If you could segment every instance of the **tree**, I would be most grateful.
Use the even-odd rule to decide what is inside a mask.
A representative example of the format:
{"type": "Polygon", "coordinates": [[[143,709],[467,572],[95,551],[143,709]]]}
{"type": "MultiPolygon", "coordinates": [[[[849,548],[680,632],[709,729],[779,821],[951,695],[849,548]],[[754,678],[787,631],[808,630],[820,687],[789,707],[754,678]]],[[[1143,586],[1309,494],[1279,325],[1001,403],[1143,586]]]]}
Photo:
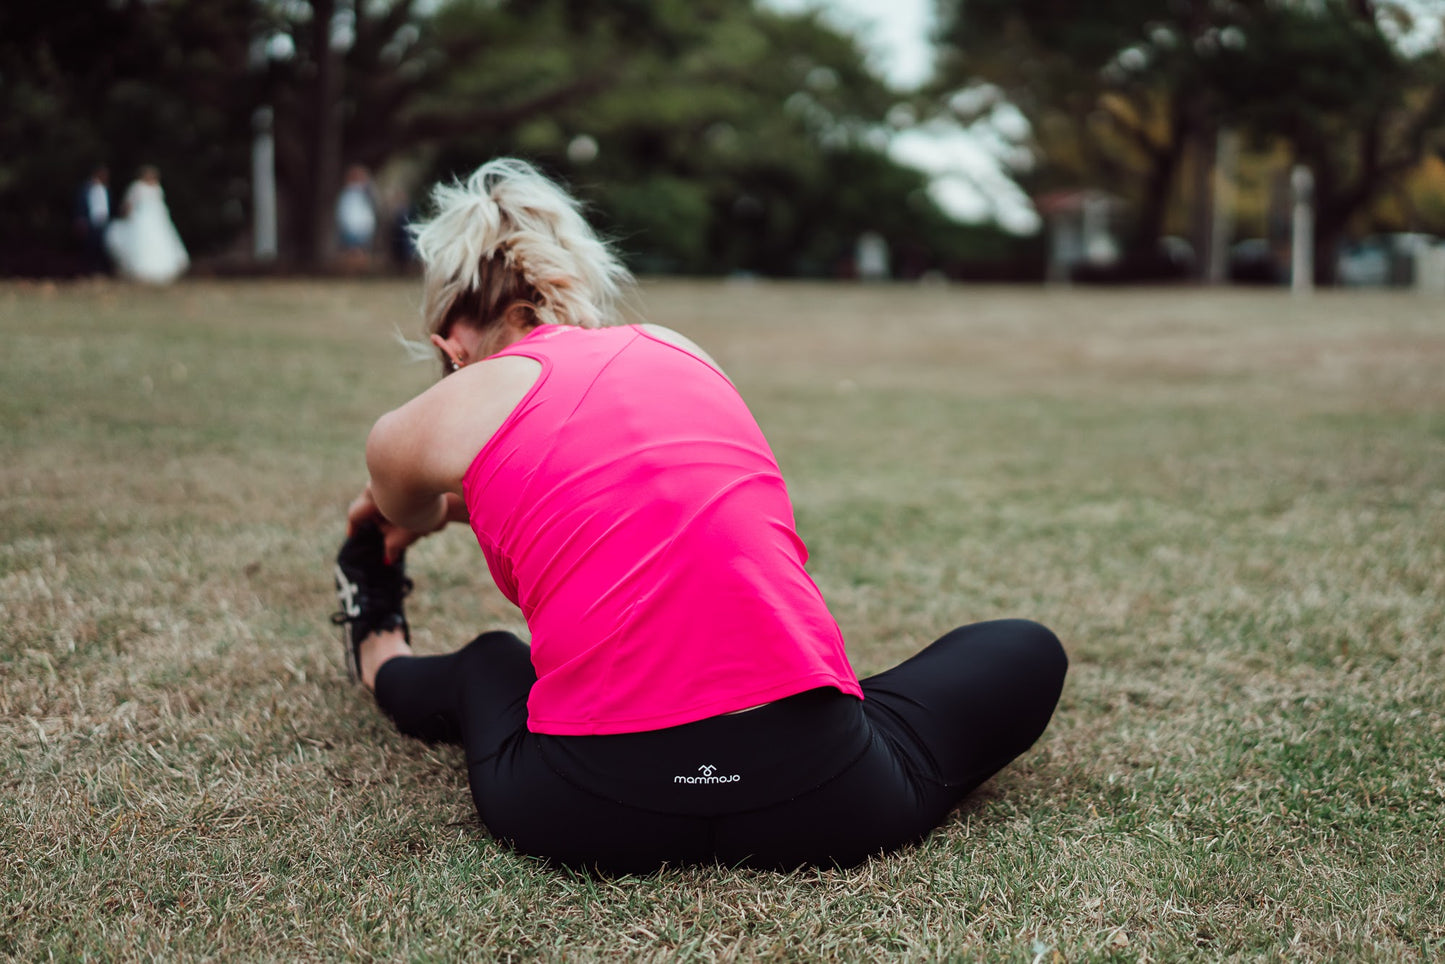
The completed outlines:
{"type": "Polygon", "coordinates": [[[5,4],[0,9],[0,220],[5,240],[0,269],[44,271],[61,264],[55,256],[70,244],[70,194],[95,164],[106,162],[122,180],[143,162],[160,165],[177,224],[192,249],[203,254],[230,243],[245,226],[249,207],[249,146],[253,113],[262,103],[273,106],[285,255],[305,265],[323,264],[332,232],[332,209],[345,161],[379,166],[391,158],[478,128],[502,128],[605,87],[615,71],[605,59],[627,49],[618,42],[587,47],[599,25],[621,23],[635,4],[608,5],[600,14],[584,3],[507,3],[455,0],[433,15],[412,0],[78,0],[65,4],[5,4]],[[494,88],[473,99],[455,77],[490,73],[494,88]],[[570,46],[556,45],[564,25],[570,46]]]}
{"type": "Polygon", "coordinates": [[[1163,233],[1168,202],[1188,149],[1208,140],[1218,119],[1218,103],[1208,82],[1220,53],[1243,40],[1235,20],[1235,5],[1204,0],[1109,0],[1080,6],[1064,0],[945,0],[941,5],[941,80],[944,90],[979,81],[995,86],[1028,117],[1046,163],[1040,170],[1039,187],[1103,187],[1138,204],[1130,250],[1137,256],[1152,256],[1163,233]]]}
{"type": "Polygon", "coordinates": [[[1408,27],[1409,6],[1371,0],[1321,0],[1312,4],[1256,4],[1247,10],[1242,24],[1248,41],[1228,52],[1214,81],[1231,115],[1248,128],[1260,144],[1282,139],[1290,145],[1296,161],[1309,167],[1314,175],[1315,222],[1314,261],[1317,282],[1335,281],[1336,256],[1347,230],[1389,191],[1402,186],[1430,155],[1445,149],[1445,56],[1439,48],[1414,50],[1399,38],[1400,26],[1408,27]]]}
{"type": "Polygon", "coordinates": [[[379,167],[390,158],[478,130],[505,130],[524,119],[586,97],[607,86],[617,74],[615,57],[625,59],[625,49],[614,43],[583,44],[587,35],[597,40],[635,4],[605,5],[600,13],[580,3],[503,3],[454,1],[433,14],[413,0],[262,0],[264,44],[280,54],[267,58],[264,91],[276,114],[276,156],[284,208],[293,214],[288,236],[292,255],[305,263],[321,264],[328,258],[333,207],[344,163],[379,167]]]}
{"type": "Polygon", "coordinates": [[[972,79],[994,84],[1027,114],[1047,163],[1042,170],[1042,183],[1101,185],[1138,203],[1134,252],[1151,251],[1163,230],[1166,208],[1183,160],[1191,147],[1202,166],[1209,163],[1213,134],[1224,124],[1246,128],[1259,150],[1282,140],[1315,174],[1317,275],[1321,282],[1333,281],[1336,249],[1350,225],[1440,147],[1445,117],[1445,57],[1439,48],[1412,50],[1405,40],[1416,5],[1396,0],[1110,0],[1080,6],[1059,0],[944,0],[945,79],[954,86],[972,79]]]}
{"type": "Polygon", "coordinates": [[[593,97],[526,120],[509,130],[486,129],[451,141],[434,161],[433,178],[459,173],[496,154],[522,154],[568,180],[589,200],[603,225],[644,269],[709,274],[742,270],[767,275],[827,275],[843,270],[860,232],[881,232],[897,251],[917,249],[917,262],[945,260],[977,233],[947,220],[925,196],[923,175],[893,163],[883,154],[884,118],[900,98],[869,70],[855,41],[811,15],[783,15],[744,1],[668,8],[666,4],[613,82],[593,97]]]}
{"type": "Polygon", "coordinates": [[[120,170],[142,161],[159,162],[180,229],[196,255],[232,244],[248,222],[250,124],[259,106],[273,109],[283,259],[309,267],[327,262],[341,169],[354,162],[379,170],[398,158],[437,177],[462,173],[490,155],[521,154],[574,181],[615,234],[627,239],[646,267],[688,271],[831,272],[863,229],[882,231],[898,244],[938,250],[959,244],[966,230],[946,220],[924,196],[922,175],[888,161],[880,141],[883,119],[898,97],[867,69],[857,44],[811,15],[782,15],[750,0],[448,0],[80,0],[55,12],[25,3],[0,10],[0,211],[7,236],[57,249],[66,245],[71,192],[97,159],[120,170]]]}
{"type": "Polygon", "coordinates": [[[191,0],[187,2],[123,3],[89,0],[66,4],[7,4],[0,7],[0,250],[0,272],[63,270],[65,250],[72,247],[70,197],[82,179],[98,164],[108,164],[120,188],[140,164],[155,163],[161,170],[175,221],[189,245],[204,250],[227,241],[244,225],[250,106],[254,91],[246,78],[248,0],[191,0]]]}

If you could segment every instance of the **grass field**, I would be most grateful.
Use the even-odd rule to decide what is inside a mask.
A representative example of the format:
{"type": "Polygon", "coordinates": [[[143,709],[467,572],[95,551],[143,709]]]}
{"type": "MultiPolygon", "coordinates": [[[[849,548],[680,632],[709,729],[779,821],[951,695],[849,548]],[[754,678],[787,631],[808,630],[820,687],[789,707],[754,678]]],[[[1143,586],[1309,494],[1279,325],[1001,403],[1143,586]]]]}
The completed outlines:
{"type": "MultiPolygon", "coordinates": [[[[879,671],[957,623],[1017,614],[1049,623],[1067,644],[1073,664],[1057,716],[1039,746],[972,797],[925,844],[855,870],[774,874],[699,867],[611,881],[551,870],[502,850],[476,822],[458,752],[401,739],[344,679],[328,572],[346,503],[362,482],[362,442],[372,418],[430,381],[434,366],[407,366],[391,334],[416,325],[416,286],[397,282],[235,284],[196,282],[156,292],[109,285],[0,286],[0,957],[19,959],[558,959],[1433,960],[1445,952],[1445,301],[1403,294],[1025,290],[678,283],[645,286],[639,308],[707,346],[736,380],[780,456],[818,581],[842,626],[859,673],[879,671]]],[[[412,622],[421,651],[450,649],[486,627],[521,628],[462,530],[414,549],[412,622]]]]}

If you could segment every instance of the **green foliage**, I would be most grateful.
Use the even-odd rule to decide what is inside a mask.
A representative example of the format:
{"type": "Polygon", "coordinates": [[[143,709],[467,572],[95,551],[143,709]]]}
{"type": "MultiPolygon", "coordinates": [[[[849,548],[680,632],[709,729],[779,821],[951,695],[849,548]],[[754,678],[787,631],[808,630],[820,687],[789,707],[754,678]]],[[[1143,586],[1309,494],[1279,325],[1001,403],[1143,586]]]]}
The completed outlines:
{"type": "MultiPolygon", "coordinates": [[[[1411,53],[1386,36],[1384,15],[1392,5],[1330,1],[1315,6],[1266,4],[1251,9],[1243,23],[1249,42],[1226,53],[1212,81],[1232,117],[1264,144],[1281,138],[1289,143],[1297,160],[1312,169],[1315,181],[1318,268],[1333,269],[1333,250],[1352,223],[1369,219],[1371,207],[1387,192],[1400,187],[1430,153],[1445,150],[1445,53],[1439,50],[1411,53]],[[1287,97],[1259,97],[1259,90],[1287,90],[1287,97]]],[[[1445,232],[1445,222],[1433,227],[1445,232]]]]}
{"type": "Polygon", "coordinates": [[[595,187],[592,192],[608,233],[629,256],[634,268],[645,273],[702,272],[711,263],[707,246],[708,230],[712,217],[712,206],[705,184],[665,174],[633,181],[610,181],[595,187]]]}
{"type": "Polygon", "coordinates": [[[811,14],[780,15],[751,0],[629,0],[623,2],[455,0],[438,5],[402,0],[351,3],[344,0],[84,0],[57,13],[12,3],[0,16],[0,222],[20,250],[69,248],[71,195],[95,162],[108,161],[120,184],[141,161],[160,165],[179,228],[195,253],[203,256],[234,240],[247,224],[250,117],[260,104],[273,108],[283,256],[307,265],[326,261],[341,169],[354,162],[379,170],[398,160],[428,181],[462,172],[500,153],[527,156],[575,184],[639,266],[696,273],[828,274],[843,269],[858,234],[879,230],[918,267],[950,262],[990,233],[964,229],[945,218],[922,192],[923,177],[886,159],[880,140],[884,117],[899,98],[867,66],[857,43],[811,14]],[[597,143],[595,160],[568,150],[581,135],[597,143]]]}
{"type": "Polygon", "coordinates": [[[984,81],[996,85],[1029,116],[1046,162],[1035,179],[1035,188],[1101,186],[1136,203],[1140,247],[1152,246],[1163,229],[1164,213],[1183,160],[1190,150],[1209,156],[1213,134],[1221,125],[1245,129],[1261,149],[1283,140],[1315,172],[1319,241],[1316,269],[1331,269],[1333,249],[1347,225],[1445,143],[1445,60],[1440,50],[1408,52],[1389,33],[1411,9],[1393,0],[1321,0],[1309,3],[1118,0],[1081,5],[1049,0],[952,0],[944,9],[945,82],[984,81]]]}
{"type": "MultiPolygon", "coordinates": [[[[884,116],[899,98],[864,66],[858,45],[812,16],[785,16],[734,1],[679,15],[676,8],[660,4],[643,43],[618,58],[611,81],[592,95],[507,128],[478,130],[452,139],[433,163],[432,178],[459,174],[497,154],[523,154],[572,183],[593,206],[597,218],[640,268],[702,275],[740,271],[769,275],[828,275],[848,270],[855,239],[866,230],[878,231],[918,270],[960,258],[981,233],[950,222],[923,193],[924,176],[888,160],[879,141],[884,116]],[[596,145],[595,157],[568,152],[580,137],[596,145]]],[[[555,38],[555,63],[534,62],[532,70],[563,70],[577,45],[595,53],[614,26],[589,24],[583,37],[563,29],[555,38]]],[[[458,96],[485,97],[492,93],[479,86],[509,74],[479,67],[456,78],[458,96]]]]}
{"type": "Polygon", "coordinates": [[[1205,78],[1233,16],[1230,6],[1205,3],[1159,4],[1150,0],[1113,0],[1084,7],[1047,0],[959,0],[949,6],[944,22],[944,81],[950,84],[984,81],[1000,88],[1029,118],[1047,163],[1040,167],[1031,184],[1036,190],[1098,186],[1135,202],[1137,225],[1132,247],[1142,255],[1153,253],[1164,230],[1166,207],[1189,144],[1213,122],[1216,104],[1205,78]]]}
{"type": "Polygon", "coordinates": [[[5,4],[0,14],[0,270],[49,270],[63,265],[65,251],[73,249],[72,211],[76,189],[98,164],[109,164],[117,198],[141,163],[160,167],[175,222],[189,246],[201,254],[227,242],[244,224],[250,112],[255,90],[245,74],[246,32],[233,29],[249,17],[249,0],[167,0],[151,3],[114,3],[103,0],[79,0],[62,4],[5,4]]]}

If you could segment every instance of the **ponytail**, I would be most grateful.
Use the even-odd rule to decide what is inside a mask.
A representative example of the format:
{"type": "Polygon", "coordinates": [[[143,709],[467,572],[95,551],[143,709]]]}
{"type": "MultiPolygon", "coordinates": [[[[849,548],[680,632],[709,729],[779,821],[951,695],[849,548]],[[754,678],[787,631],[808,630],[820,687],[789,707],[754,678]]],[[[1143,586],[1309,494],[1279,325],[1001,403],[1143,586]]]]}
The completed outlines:
{"type": "Polygon", "coordinates": [[[424,265],[424,317],[428,333],[442,334],[461,316],[476,325],[488,324],[517,299],[531,304],[539,323],[594,327],[616,323],[615,304],[633,278],[608,245],[601,241],[580,213],[578,202],[526,161],[502,157],[484,164],[465,180],[436,186],[432,198],[435,216],[413,229],[417,251],[424,265]]]}

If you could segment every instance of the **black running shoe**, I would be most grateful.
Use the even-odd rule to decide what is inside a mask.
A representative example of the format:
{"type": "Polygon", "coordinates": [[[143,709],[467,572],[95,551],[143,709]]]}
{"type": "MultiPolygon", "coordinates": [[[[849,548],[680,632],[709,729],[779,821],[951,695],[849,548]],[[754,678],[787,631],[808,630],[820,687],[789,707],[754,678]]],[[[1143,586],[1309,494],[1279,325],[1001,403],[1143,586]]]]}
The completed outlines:
{"type": "Polygon", "coordinates": [[[402,601],[412,588],[412,581],[405,576],[404,556],[392,564],[385,563],[384,535],[374,523],[364,523],[343,544],[337,556],[334,574],[341,609],[331,617],[332,623],[341,626],[348,672],[353,681],[360,680],[359,644],[368,636],[375,632],[400,628],[410,643],[409,628],[404,614],[402,601]]]}

